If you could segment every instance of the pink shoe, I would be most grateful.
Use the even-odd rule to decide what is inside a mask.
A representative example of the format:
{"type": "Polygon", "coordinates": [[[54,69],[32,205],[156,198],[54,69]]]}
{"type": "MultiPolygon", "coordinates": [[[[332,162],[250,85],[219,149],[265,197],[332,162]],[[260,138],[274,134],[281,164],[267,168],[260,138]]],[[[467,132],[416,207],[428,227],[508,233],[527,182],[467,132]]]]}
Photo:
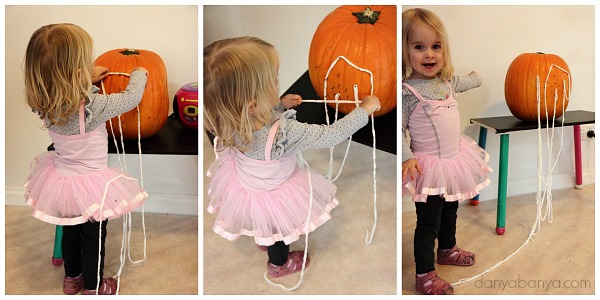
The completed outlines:
{"type": "MultiPolygon", "coordinates": [[[[304,255],[304,251],[293,251],[288,254],[288,259],[284,265],[280,266],[276,266],[268,262],[267,263],[267,267],[269,275],[273,277],[279,277],[298,272],[302,271],[302,267],[304,255]]],[[[307,254],[306,267],[309,265],[310,259],[307,254]]]]}
{"type": "MultiPolygon", "coordinates": [[[[104,278],[98,289],[98,295],[116,295],[117,289],[117,280],[113,278],[104,278]]],[[[84,296],[85,295],[96,295],[96,290],[87,290],[87,289],[83,291],[84,296]]]]}
{"type": "Polygon", "coordinates": [[[454,294],[453,287],[447,282],[439,277],[435,271],[431,271],[422,277],[415,276],[416,282],[416,288],[419,293],[426,295],[450,295],[454,294]]]}
{"type": "Polygon", "coordinates": [[[80,292],[83,288],[83,274],[81,274],[75,277],[69,277],[65,276],[64,278],[63,285],[63,292],[66,294],[70,295],[74,295],[80,292]]]}
{"type": "Polygon", "coordinates": [[[441,265],[472,266],[475,262],[475,254],[472,253],[459,248],[455,245],[453,248],[446,250],[437,249],[437,263],[441,265]]]}

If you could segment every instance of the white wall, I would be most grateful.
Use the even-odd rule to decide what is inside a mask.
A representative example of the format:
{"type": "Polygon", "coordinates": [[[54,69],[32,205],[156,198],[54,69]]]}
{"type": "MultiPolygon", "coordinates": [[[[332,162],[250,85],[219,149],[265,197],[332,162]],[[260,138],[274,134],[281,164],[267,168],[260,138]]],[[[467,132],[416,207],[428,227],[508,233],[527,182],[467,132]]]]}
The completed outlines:
{"type": "Polygon", "coordinates": [[[251,5],[237,6],[226,6],[204,5],[203,10],[204,35],[203,40],[205,47],[217,40],[242,36],[254,36],[262,39],[274,45],[280,57],[280,68],[279,72],[280,94],[284,92],[303,74],[308,70],[308,53],[313,34],[323,18],[339,6],[308,5],[304,6],[294,5],[283,5],[279,6],[265,5],[255,6],[251,5]]]}
{"type": "MultiPolygon", "coordinates": [[[[573,89],[567,110],[582,110],[595,111],[595,59],[594,6],[456,6],[403,6],[402,10],[415,7],[427,8],[437,14],[443,21],[448,32],[453,62],[456,74],[465,74],[473,70],[479,73],[484,81],[481,87],[459,95],[459,107],[463,132],[477,141],[479,128],[469,123],[470,118],[489,117],[511,115],[504,99],[504,78],[509,65],[519,54],[529,52],[540,52],[556,54],[566,61],[571,71],[573,80],[573,89]]],[[[537,189],[537,131],[533,130],[511,134],[508,170],[508,195],[535,193],[537,189]]],[[[574,187],[574,162],[572,128],[568,127],[564,137],[563,149],[554,173],[554,188],[574,187]]],[[[490,164],[495,171],[491,176],[492,184],[480,194],[480,200],[497,199],[499,143],[499,136],[489,132],[486,147],[491,157],[490,164]]],[[[582,148],[584,184],[594,183],[594,141],[583,141],[582,148]]],[[[408,197],[403,197],[403,210],[415,209],[408,197]]],[[[555,144],[559,143],[559,139],[555,138],[555,144]]]]}
{"type": "MultiPolygon", "coordinates": [[[[321,20],[338,5],[291,5],[272,6],[258,5],[228,6],[204,5],[203,9],[203,24],[197,25],[197,7],[183,6],[6,6],[5,131],[5,180],[7,195],[22,201],[21,187],[28,173],[28,162],[50,143],[47,133],[39,128],[40,123],[23,102],[22,62],[27,41],[33,31],[43,25],[58,22],[71,22],[81,25],[94,37],[96,56],[110,49],[125,47],[137,47],[155,51],[164,59],[168,70],[170,97],[183,84],[197,80],[198,53],[196,38],[201,28],[203,47],[218,39],[246,35],[257,36],[275,45],[280,55],[280,90],[284,91],[307,70],[308,51],[313,34],[321,20]]],[[[468,123],[470,118],[510,115],[503,97],[504,77],[509,64],[519,53],[540,51],[559,55],[569,64],[573,79],[573,91],[568,110],[595,110],[594,102],[595,62],[594,6],[422,6],[430,9],[441,17],[449,32],[456,73],[466,73],[473,69],[482,75],[483,81],[482,87],[460,95],[459,101],[464,133],[477,140],[478,128],[468,123]]],[[[536,164],[537,154],[534,131],[514,133],[510,135],[509,195],[532,193],[536,192],[536,164]]],[[[572,132],[567,130],[559,162],[555,170],[554,187],[559,188],[574,186],[572,132]]],[[[491,157],[490,164],[496,171],[491,175],[492,185],[481,193],[481,200],[496,199],[499,137],[489,132],[487,147],[491,157]]],[[[582,145],[584,184],[594,183],[594,141],[584,141],[582,145]]],[[[169,159],[149,158],[144,162],[167,166],[169,159]]],[[[403,199],[407,208],[415,207],[403,199]]],[[[165,190],[157,182],[157,191],[165,190]]],[[[403,10],[414,6],[398,6],[403,10]]]]}
{"type": "MultiPolygon", "coordinates": [[[[171,100],[179,88],[188,83],[198,81],[198,6],[193,5],[183,6],[89,6],[37,6],[33,5],[23,6],[6,5],[5,11],[5,167],[6,203],[24,203],[22,186],[27,178],[30,160],[45,149],[51,142],[46,130],[41,129],[41,122],[25,103],[23,93],[24,88],[22,67],[26,47],[31,34],[41,26],[53,23],[74,23],[85,29],[94,39],[94,49],[96,56],[115,48],[135,48],[153,51],[162,57],[167,69],[169,96],[171,100]]],[[[151,196],[147,203],[156,210],[176,213],[181,210],[169,207],[172,201],[185,202],[188,208],[182,211],[197,212],[197,157],[174,157],[151,155],[145,155],[143,161],[148,167],[144,169],[145,188],[151,196]],[[167,177],[181,178],[183,188],[163,179],[167,177]],[[181,165],[191,168],[192,172],[179,170],[181,165]]]]}

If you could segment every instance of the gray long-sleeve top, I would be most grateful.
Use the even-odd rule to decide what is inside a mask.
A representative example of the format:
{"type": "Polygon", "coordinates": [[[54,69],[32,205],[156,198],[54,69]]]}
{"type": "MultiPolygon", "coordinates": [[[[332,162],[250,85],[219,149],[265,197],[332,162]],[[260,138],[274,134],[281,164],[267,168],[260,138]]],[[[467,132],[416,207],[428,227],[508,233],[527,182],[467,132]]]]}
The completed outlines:
{"type": "MultiPolygon", "coordinates": [[[[354,110],[342,118],[330,125],[311,124],[299,122],[294,119],[296,111],[292,109],[285,111],[281,103],[274,111],[274,119],[280,119],[280,124],[273,144],[273,148],[271,154],[271,159],[277,159],[292,153],[305,149],[327,148],[333,146],[342,142],[368,123],[369,117],[367,113],[363,108],[359,107],[354,110]]],[[[255,131],[254,131],[252,144],[250,150],[245,151],[244,154],[251,158],[259,160],[264,160],[264,155],[267,138],[272,122],[255,131]]]]}
{"type": "MultiPolygon", "coordinates": [[[[92,91],[86,101],[85,106],[86,132],[90,132],[100,125],[104,126],[106,121],[117,116],[129,111],[137,106],[140,102],[142,98],[146,84],[147,76],[142,71],[135,71],[131,73],[129,83],[125,90],[119,93],[115,93],[106,95],[98,93],[99,89],[93,85],[92,91]]],[[[59,126],[55,125],[51,125],[48,129],[53,132],[63,135],[76,135],[80,133],[79,126],[79,113],[75,113],[68,118],[67,122],[59,126]]]]}

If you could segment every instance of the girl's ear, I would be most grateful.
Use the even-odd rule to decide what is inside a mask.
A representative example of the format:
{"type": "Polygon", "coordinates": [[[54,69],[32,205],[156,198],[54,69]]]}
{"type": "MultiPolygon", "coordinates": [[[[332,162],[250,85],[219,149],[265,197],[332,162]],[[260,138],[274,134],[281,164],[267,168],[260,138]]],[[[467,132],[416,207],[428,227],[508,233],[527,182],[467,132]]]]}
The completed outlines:
{"type": "Polygon", "coordinates": [[[250,114],[254,114],[255,113],[257,108],[257,104],[256,100],[250,100],[248,103],[248,111],[250,114]]]}

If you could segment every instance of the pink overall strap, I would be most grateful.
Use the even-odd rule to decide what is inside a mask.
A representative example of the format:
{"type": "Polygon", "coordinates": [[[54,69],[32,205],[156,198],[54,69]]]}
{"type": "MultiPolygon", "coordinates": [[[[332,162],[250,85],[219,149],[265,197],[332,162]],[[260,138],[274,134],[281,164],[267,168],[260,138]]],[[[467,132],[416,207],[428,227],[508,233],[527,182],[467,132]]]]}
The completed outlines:
{"type": "Polygon", "coordinates": [[[454,92],[454,91],[451,86],[450,87],[449,81],[445,80],[446,85],[447,85],[450,92],[450,95],[453,96],[454,92]]]}
{"type": "Polygon", "coordinates": [[[81,101],[80,105],[79,114],[79,118],[80,134],[86,133],[85,132],[85,115],[84,110],[85,112],[84,103],[86,101],[81,101]]]}
{"type": "Polygon", "coordinates": [[[271,152],[276,133],[279,126],[279,120],[278,120],[273,123],[271,128],[269,132],[265,148],[265,161],[270,161],[271,159],[271,152]]]}
{"type": "MultiPolygon", "coordinates": [[[[410,85],[406,83],[403,83],[403,86],[407,87],[419,100],[423,100],[424,99],[416,89],[410,85]]],[[[448,81],[447,80],[443,81],[445,82],[450,92],[451,97],[453,93],[453,90],[448,81]]]]}
{"type": "Polygon", "coordinates": [[[409,89],[413,94],[414,95],[415,95],[420,102],[421,100],[422,102],[423,98],[420,94],[415,88],[410,85],[406,83],[403,83],[403,85],[409,89]]]}

